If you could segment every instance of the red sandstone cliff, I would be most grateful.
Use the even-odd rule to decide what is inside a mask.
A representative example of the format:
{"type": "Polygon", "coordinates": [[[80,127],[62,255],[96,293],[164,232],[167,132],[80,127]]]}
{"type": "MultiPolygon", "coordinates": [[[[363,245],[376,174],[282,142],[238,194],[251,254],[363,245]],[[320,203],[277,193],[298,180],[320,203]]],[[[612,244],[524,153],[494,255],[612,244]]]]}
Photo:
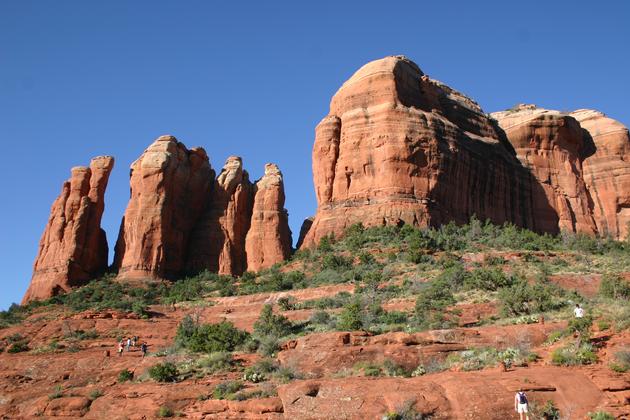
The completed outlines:
{"type": "Polygon", "coordinates": [[[195,223],[208,206],[211,198],[211,187],[214,177],[214,173],[210,166],[206,152],[201,148],[188,149],[173,136],[162,136],[146,149],[142,156],[131,165],[131,197],[122,222],[116,248],[114,265],[122,278],[171,278],[180,276],[186,264],[188,244],[195,223]]]}
{"type": "Polygon", "coordinates": [[[578,110],[570,113],[581,125],[588,140],[592,141],[595,149],[594,153],[586,158],[583,164],[585,182],[590,194],[593,204],[594,217],[600,234],[607,235],[617,239],[627,238],[630,219],[630,138],[628,129],[622,124],[597,111],[591,110],[578,110]]]}
{"type": "Polygon", "coordinates": [[[361,221],[365,226],[406,223],[417,226],[437,225],[450,221],[465,222],[473,215],[499,223],[510,221],[527,228],[557,232],[557,215],[547,203],[533,204],[533,198],[543,192],[528,170],[521,165],[502,132],[491,119],[487,117],[475,102],[439,82],[430,79],[411,61],[403,57],[389,57],[366,64],[360,69],[340,88],[331,101],[330,112],[317,127],[313,152],[313,176],[318,204],[317,214],[304,240],[305,247],[316,243],[327,233],[340,234],[350,225],[361,221]]]}
{"type": "Polygon", "coordinates": [[[265,164],[265,175],[255,183],[255,196],[251,220],[251,225],[246,237],[245,248],[247,256],[247,271],[257,271],[270,267],[274,264],[283,261],[290,256],[292,243],[288,222],[288,214],[284,207],[285,198],[282,174],[276,164],[265,164]]]}
{"type": "Polygon", "coordinates": [[[23,299],[23,303],[39,299],[44,299],[83,284],[92,279],[107,268],[108,248],[105,232],[99,227],[104,209],[104,196],[110,174],[114,164],[114,158],[107,156],[93,158],[89,167],[73,167],[71,178],[63,184],[61,193],[52,205],[49,219],[41,239],[37,256],[35,261],[31,283],[23,299]]]}
{"type": "MultiPolygon", "coordinates": [[[[579,122],[569,115],[536,107],[532,105],[523,105],[511,110],[492,114],[506,134],[514,148],[521,163],[532,172],[542,187],[544,193],[534,197],[535,204],[548,202],[554,209],[558,217],[558,228],[563,231],[594,234],[598,231],[593,214],[592,202],[584,180],[583,159],[593,152],[591,143],[585,139],[579,122]]],[[[548,228],[553,228],[552,221],[548,228]]]]}

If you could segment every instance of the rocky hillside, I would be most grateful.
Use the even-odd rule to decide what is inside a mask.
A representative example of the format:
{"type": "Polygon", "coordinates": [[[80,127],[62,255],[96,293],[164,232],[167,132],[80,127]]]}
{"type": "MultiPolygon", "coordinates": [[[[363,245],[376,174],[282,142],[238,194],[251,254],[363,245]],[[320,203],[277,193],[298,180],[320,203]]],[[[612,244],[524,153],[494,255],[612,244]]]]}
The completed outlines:
{"type": "Polygon", "coordinates": [[[176,282],[152,282],[134,288],[111,275],[49,300],[14,307],[0,315],[0,416],[7,418],[49,417],[135,419],[163,417],[257,419],[352,419],[471,418],[498,419],[513,418],[513,394],[519,387],[527,390],[534,418],[621,418],[630,417],[630,283],[630,255],[627,243],[595,239],[583,235],[543,236],[508,225],[483,224],[475,219],[463,226],[448,224],[436,230],[418,230],[408,226],[369,228],[353,225],[342,238],[325,237],[316,248],[300,251],[288,262],[235,279],[208,272],[176,282]],[[116,355],[118,341],[132,335],[149,344],[146,358],[137,346],[116,355]],[[572,309],[577,302],[587,311],[584,319],[574,319],[572,309]]]}

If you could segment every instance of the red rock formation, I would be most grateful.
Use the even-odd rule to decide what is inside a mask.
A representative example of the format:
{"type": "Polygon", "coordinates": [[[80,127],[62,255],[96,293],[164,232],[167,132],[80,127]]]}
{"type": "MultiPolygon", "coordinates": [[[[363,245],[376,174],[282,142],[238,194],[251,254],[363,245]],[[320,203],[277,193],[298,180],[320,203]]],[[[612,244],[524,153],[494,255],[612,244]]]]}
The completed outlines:
{"type": "Polygon", "coordinates": [[[122,278],[141,278],[145,277],[168,278],[180,276],[185,269],[188,246],[192,231],[198,219],[208,206],[211,198],[211,187],[214,177],[214,173],[210,166],[206,152],[200,147],[189,150],[173,136],[162,136],[146,149],[142,156],[131,165],[131,198],[124,216],[116,246],[115,265],[122,278]]]}
{"type": "Polygon", "coordinates": [[[255,272],[283,261],[290,256],[292,244],[291,234],[288,224],[288,214],[284,206],[285,198],[282,174],[276,164],[265,164],[265,175],[255,183],[255,195],[250,227],[246,237],[245,248],[247,256],[247,270],[255,272]]]}
{"type": "Polygon", "coordinates": [[[579,123],[572,117],[567,114],[535,107],[534,105],[521,105],[514,109],[492,114],[506,134],[514,148],[521,163],[532,172],[543,188],[543,193],[533,197],[535,206],[541,203],[548,203],[554,208],[557,215],[557,226],[555,220],[540,220],[542,231],[552,231],[558,228],[563,231],[594,234],[598,231],[593,215],[592,203],[584,180],[582,164],[583,158],[592,152],[591,142],[586,142],[579,123]]]}
{"type": "Polygon", "coordinates": [[[206,213],[202,216],[191,241],[191,251],[188,266],[189,271],[193,272],[205,269],[222,274],[240,275],[246,270],[247,260],[245,252],[245,238],[250,225],[253,202],[253,186],[249,180],[249,175],[242,167],[241,157],[231,156],[227,160],[221,172],[214,183],[211,201],[211,205],[206,213]]]}
{"type": "Polygon", "coordinates": [[[62,192],[52,205],[51,212],[47,225],[40,241],[38,254],[35,261],[31,283],[23,299],[23,303],[39,299],[45,299],[67,290],[72,287],[84,284],[107,268],[108,248],[105,232],[100,227],[101,219],[104,209],[104,195],[110,173],[114,165],[114,158],[107,156],[93,158],[89,167],[73,167],[71,178],[63,184],[62,192]]]}
{"type": "Polygon", "coordinates": [[[336,92],[331,102],[329,115],[318,125],[313,150],[313,175],[318,203],[318,209],[311,228],[304,240],[304,246],[311,246],[328,233],[339,234],[350,225],[361,221],[365,226],[406,223],[418,226],[437,225],[450,221],[465,222],[473,215],[499,223],[507,221],[535,230],[546,230],[549,224],[557,226],[557,215],[547,203],[533,207],[532,198],[542,189],[527,170],[521,166],[504,135],[472,100],[444,85],[425,76],[415,64],[403,57],[389,57],[366,64],[336,92]]]}
{"type": "Polygon", "coordinates": [[[628,130],[625,126],[597,111],[591,110],[578,110],[569,114],[580,122],[586,136],[595,145],[595,152],[586,158],[583,164],[585,181],[593,202],[594,217],[600,234],[607,235],[617,239],[627,238],[628,234],[628,223],[630,223],[630,138],[628,130]]]}

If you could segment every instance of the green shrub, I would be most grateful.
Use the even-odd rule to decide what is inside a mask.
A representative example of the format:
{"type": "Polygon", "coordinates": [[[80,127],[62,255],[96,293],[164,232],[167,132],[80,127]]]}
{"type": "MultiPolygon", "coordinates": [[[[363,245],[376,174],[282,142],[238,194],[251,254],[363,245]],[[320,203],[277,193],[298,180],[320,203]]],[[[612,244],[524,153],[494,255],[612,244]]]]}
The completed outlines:
{"type": "Polygon", "coordinates": [[[241,381],[226,381],[218,384],[214,389],[212,395],[214,399],[220,399],[218,400],[227,399],[234,399],[236,393],[244,387],[241,381]]]}
{"type": "Polygon", "coordinates": [[[560,420],[560,410],[557,408],[552,400],[547,400],[543,406],[538,409],[531,411],[536,411],[536,414],[541,418],[545,420],[560,420]]]}
{"type": "Polygon", "coordinates": [[[569,322],[567,328],[567,333],[571,334],[575,332],[579,332],[583,337],[588,337],[590,333],[590,329],[593,321],[591,316],[589,315],[580,318],[572,318],[569,322]]]}
{"type": "Polygon", "coordinates": [[[564,292],[558,287],[552,284],[537,283],[532,285],[528,283],[525,279],[515,279],[511,286],[500,288],[498,297],[501,304],[501,312],[507,316],[516,316],[559,309],[567,303],[562,297],[564,292]]]}
{"type": "Polygon", "coordinates": [[[123,369],[123,370],[119,372],[118,378],[118,382],[121,383],[128,381],[132,381],[134,377],[134,373],[133,372],[128,370],[129,369],[123,369]]]}
{"type": "Polygon", "coordinates": [[[322,265],[322,269],[328,269],[340,272],[346,271],[352,268],[353,263],[352,259],[345,257],[341,255],[333,254],[327,254],[323,257],[321,265],[322,265]]]}
{"type": "Polygon", "coordinates": [[[102,391],[98,389],[93,389],[89,394],[89,398],[92,402],[93,401],[103,396],[103,392],[102,391]]]}
{"type": "Polygon", "coordinates": [[[174,416],[174,414],[173,410],[166,406],[161,406],[158,410],[156,414],[158,418],[169,418],[174,416]]]}
{"type": "Polygon", "coordinates": [[[231,322],[225,321],[215,324],[200,324],[188,315],[179,324],[176,335],[176,343],[194,352],[203,352],[207,353],[220,352],[231,352],[244,343],[249,338],[249,334],[245,331],[237,329],[231,322]]]}
{"type": "Polygon", "coordinates": [[[173,363],[169,362],[159,363],[153,366],[149,370],[149,376],[154,380],[158,382],[173,382],[177,379],[178,373],[177,367],[173,363]]]}
{"type": "Polygon", "coordinates": [[[281,310],[287,311],[296,309],[296,304],[297,300],[292,296],[283,296],[278,299],[277,303],[281,310]]]}
{"type": "Polygon", "coordinates": [[[85,331],[79,329],[64,335],[64,338],[69,339],[85,340],[94,339],[98,338],[99,336],[96,330],[94,329],[89,330],[85,331]]]}
{"type": "Polygon", "coordinates": [[[338,317],[337,325],[337,329],[343,331],[352,331],[361,329],[363,327],[362,316],[362,307],[361,303],[357,300],[347,304],[341,312],[338,317]]]}
{"type": "Polygon", "coordinates": [[[624,373],[630,369],[630,351],[626,350],[622,350],[615,353],[614,362],[610,364],[610,368],[614,371],[620,373],[624,373]]]}
{"type": "Polygon", "coordinates": [[[293,325],[285,316],[278,314],[279,315],[274,314],[272,305],[266,303],[261,311],[259,318],[254,324],[254,332],[258,337],[269,336],[280,338],[292,333],[293,325]]]}
{"type": "Polygon", "coordinates": [[[233,358],[231,353],[227,352],[215,352],[208,355],[198,360],[197,363],[198,366],[205,369],[211,373],[231,370],[233,363],[233,358]]]}
{"type": "Polygon", "coordinates": [[[606,412],[602,411],[598,411],[593,413],[588,413],[589,419],[594,420],[615,420],[614,416],[606,412]]]}
{"type": "Polygon", "coordinates": [[[471,271],[466,277],[464,283],[464,287],[468,289],[476,289],[490,291],[495,291],[503,287],[506,287],[512,284],[512,279],[506,276],[500,268],[479,268],[471,271]]]}
{"type": "Polygon", "coordinates": [[[49,400],[51,400],[63,397],[63,388],[61,385],[57,385],[52,393],[48,395],[49,400]]]}
{"type": "Polygon", "coordinates": [[[557,349],[552,352],[552,363],[556,365],[569,366],[591,364],[597,362],[597,356],[590,344],[583,344],[577,349],[575,345],[571,344],[557,349]]]}
{"type": "Polygon", "coordinates": [[[617,299],[622,299],[626,300],[630,299],[630,282],[629,282],[619,275],[603,274],[601,282],[599,292],[600,295],[608,298],[617,299]]]}
{"type": "Polygon", "coordinates": [[[12,354],[17,353],[29,351],[29,347],[27,343],[20,341],[21,342],[16,342],[12,344],[11,345],[8,349],[7,352],[12,354]]]}

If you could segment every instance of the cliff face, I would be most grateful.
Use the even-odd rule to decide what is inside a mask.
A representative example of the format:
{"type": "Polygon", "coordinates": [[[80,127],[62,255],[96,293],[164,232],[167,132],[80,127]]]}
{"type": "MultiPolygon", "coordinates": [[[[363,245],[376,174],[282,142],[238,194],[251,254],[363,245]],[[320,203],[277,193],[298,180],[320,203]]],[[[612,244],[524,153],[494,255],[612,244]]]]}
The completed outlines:
{"type": "Polygon", "coordinates": [[[155,141],[131,167],[131,197],[122,222],[116,248],[114,265],[122,278],[170,278],[179,276],[184,269],[187,256],[187,249],[192,230],[199,217],[209,204],[214,173],[211,168],[205,151],[201,148],[189,150],[173,136],[162,136],[155,141]]]}
{"type": "Polygon", "coordinates": [[[313,152],[313,175],[319,210],[304,241],[305,247],[316,243],[327,233],[340,234],[350,225],[361,221],[365,226],[406,223],[417,226],[437,225],[450,221],[465,222],[473,215],[499,223],[510,221],[527,228],[557,232],[557,217],[549,204],[534,205],[533,197],[542,191],[529,171],[521,165],[501,130],[483,112],[476,103],[458,92],[424,75],[416,65],[404,57],[389,57],[366,64],[340,88],[331,101],[330,112],[317,127],[313,152]]]}
{"type": "Polygon", "coordinates": [[[592,200],[594,217],[599,233],[618,239],[627,238],[629,233],[628,228],[630,221],[630,138],[628,130],[624,125],[612,119],[597,111],[584,109],[573,112],[569,114],[580,123],[585,137],[594,147],[594,152],[584,160],[583,166],[585,182],[592,200]]]}
{"type": "Polygon", "coordinates": [[[114,159],[108,156],[93,158],[89,167],[73,167],[71,178],[63,184],[61,193],[52,205],[49,219],[41,239],[37,256],[34,265],[31,283],[23,299],[23,304],[33,300],[48,298],[76,286],[84,284],[107,269],[108,260],[108,246],[105,232],[100,227],[104,206],[104,196],[110,174],[114,164],[114,159]]]}
{"type": "MultiPolygon", "coordinates": [[[[522,165],[530,170],[542,188],[543,194],[534,197],[534,203],[547,202],[554,209],[558,219],[558,228],[564,231],[594,234],[598,232],[593,213],[593,204],[584,179],[583,160],[594,152],[592,142],[585,137],[578,121],[569,115],[536,107],[532,105],[523,105],[516,109],[492,114],[497,120],[513,146],[522,165]]],[[[545,231],[554,226],[549,226],[545,231]]]]}

